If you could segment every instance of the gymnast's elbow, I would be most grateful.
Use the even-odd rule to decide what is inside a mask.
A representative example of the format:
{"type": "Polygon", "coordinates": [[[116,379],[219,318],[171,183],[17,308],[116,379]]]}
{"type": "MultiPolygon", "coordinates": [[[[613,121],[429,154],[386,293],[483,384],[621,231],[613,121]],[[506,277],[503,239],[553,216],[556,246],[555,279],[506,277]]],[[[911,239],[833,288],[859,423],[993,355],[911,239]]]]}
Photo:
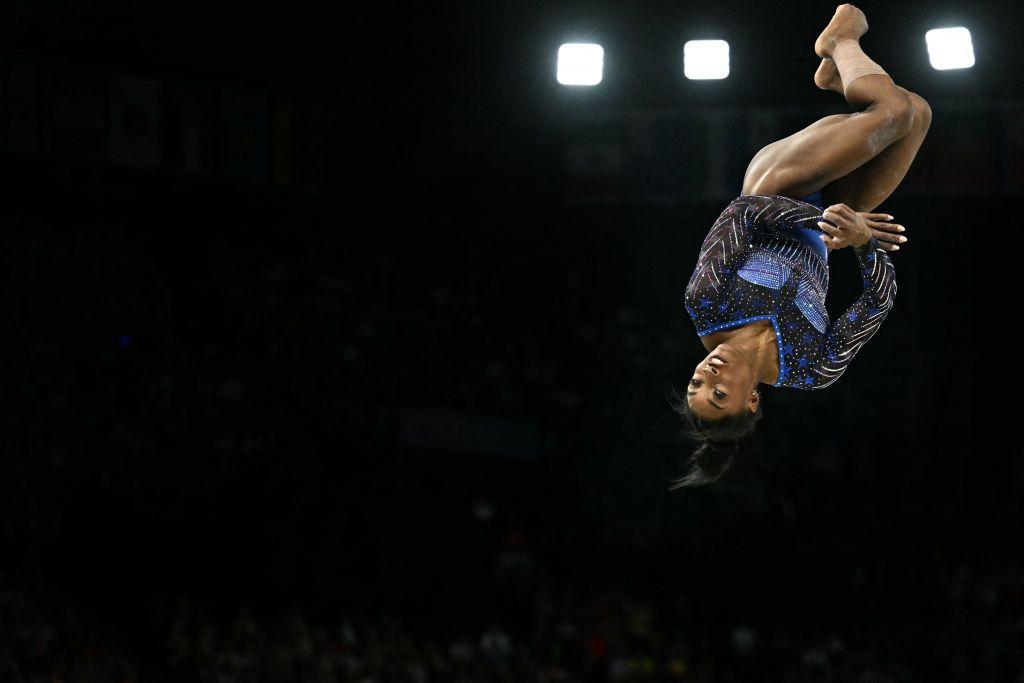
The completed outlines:
{"type": "Polygon", "coordinates": [[[703,289],[692,282],[686,289],[684,297],[684,305],[688,313],[692,315],[701,307],[701,303],[704,296],[703,289]]]}
{"type": "Polygon", "coordinates": [[[893,308],[897,291],[896,279],[890,278],[880,286],[873,288],[869,286],[869,280],[865,279],[865,294],[869,302],[870,308],[885,315],[893,308]]]}
{"type": "Polygon", "coordinates": [[[896,279],[892,279],[881,297],[879,297],[879,308],[887,314],[894,306],[897,290],[896,279]]]}

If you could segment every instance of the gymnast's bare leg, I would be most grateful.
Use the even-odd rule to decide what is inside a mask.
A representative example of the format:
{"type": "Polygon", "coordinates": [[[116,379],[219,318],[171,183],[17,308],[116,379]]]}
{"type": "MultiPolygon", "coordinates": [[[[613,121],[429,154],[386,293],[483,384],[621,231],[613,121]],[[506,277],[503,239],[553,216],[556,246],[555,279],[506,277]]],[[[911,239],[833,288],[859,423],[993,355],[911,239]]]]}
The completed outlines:
{"type": "Polygon", "coordinates": [[[863,53],[858,42],[868,28],[866,18],[858,8],[848,4],[838,7],[832,20],[816,41],[815,52],[824,59],[814,80],[819,87],[842,93],[856,113],[829,116],[788,137],[768,145],[757,153],[748,166],[744,179],[743,194],[778,195],[799,198],[821,191],[828,203],[844,203],[860,213],[872,211],[891,194],[905,175],[924,138],[931,120],[931,110],[922,98],[896,85],[893,80],[863,53]]]}
{"type": "MultiPolygon", "coordinates": [[[[927,134],[932,118],[931,110],[927,102],[917,94],[900,88],[910,100],[914,110],[913,123],[909,132],[859,168],[825,187],[823,193],[826,203],[843,203],[860,212],[872,212],[890,195],[905,176],[927,134]]],[[[815,83],[820,88],[844,94],[842,80],[834,62],[829,58],[823,58],[815,77],[815,83]]]]}

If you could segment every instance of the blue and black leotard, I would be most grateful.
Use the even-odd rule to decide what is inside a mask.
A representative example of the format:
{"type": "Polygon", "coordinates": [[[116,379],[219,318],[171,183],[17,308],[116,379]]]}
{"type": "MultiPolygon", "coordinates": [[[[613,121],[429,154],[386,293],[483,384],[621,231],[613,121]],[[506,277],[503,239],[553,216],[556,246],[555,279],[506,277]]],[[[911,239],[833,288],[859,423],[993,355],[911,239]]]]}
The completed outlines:
{"type": "Polygon", "coordinates": [[[885,250],[872,238],[864,247],[854,249],[863,278],[863,294],[839,319],[830,322],[824,305],[829,282],[828,253],[820,239],[819,221],[823,220],[821,203],[814,197],[805,201],[778,196],[740,196],[729,204],[709,231],[685,293],[685,306],[700,336],[761,320],[769,320],[775,331],[779,355],[779,376],[775,386],[812,390],[827,387],[839,378],[862,346],[876,333],[893,304],[896,288],[893,266],[885,250]]]}

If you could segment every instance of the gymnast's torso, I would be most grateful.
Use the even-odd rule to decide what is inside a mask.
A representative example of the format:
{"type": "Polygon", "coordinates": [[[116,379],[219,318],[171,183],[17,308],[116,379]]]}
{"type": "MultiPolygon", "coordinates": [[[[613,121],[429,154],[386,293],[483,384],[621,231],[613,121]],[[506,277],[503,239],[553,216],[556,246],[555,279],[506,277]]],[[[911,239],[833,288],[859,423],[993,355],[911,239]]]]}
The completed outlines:
{"type": "Polygon", "coordinates": [[[840,377],[861,347],[876,333],[893,304],[896,288],[892,261],[874,239],[854,250],[865,286],[860,297],[836,321],[830,321],[824,305],[829,283],[828,254],[819,238],[818,222],[823,220],[820,202],[777,196],[743,195],[732,201],[715,222],[704,241],[696,267],[686,289],[685,307],[706,347],[718,332],[752,324],[772,325],[778,348],[779,372],[775,386],[813,390],[829,386],[840,377]]]}

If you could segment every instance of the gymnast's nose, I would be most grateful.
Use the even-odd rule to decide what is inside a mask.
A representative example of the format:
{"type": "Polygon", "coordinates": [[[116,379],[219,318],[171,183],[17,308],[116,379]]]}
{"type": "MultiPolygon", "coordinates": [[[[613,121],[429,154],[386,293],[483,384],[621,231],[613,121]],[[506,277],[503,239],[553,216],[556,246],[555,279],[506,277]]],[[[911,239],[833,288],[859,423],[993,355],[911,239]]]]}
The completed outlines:
{"type": "Polygon", "coordinates": [[[705,360],[703,364],[706,369],[715,375],[719,374],[719,369],[725,365],[725,361],[717,356],[711,356],[705,360]]]}

